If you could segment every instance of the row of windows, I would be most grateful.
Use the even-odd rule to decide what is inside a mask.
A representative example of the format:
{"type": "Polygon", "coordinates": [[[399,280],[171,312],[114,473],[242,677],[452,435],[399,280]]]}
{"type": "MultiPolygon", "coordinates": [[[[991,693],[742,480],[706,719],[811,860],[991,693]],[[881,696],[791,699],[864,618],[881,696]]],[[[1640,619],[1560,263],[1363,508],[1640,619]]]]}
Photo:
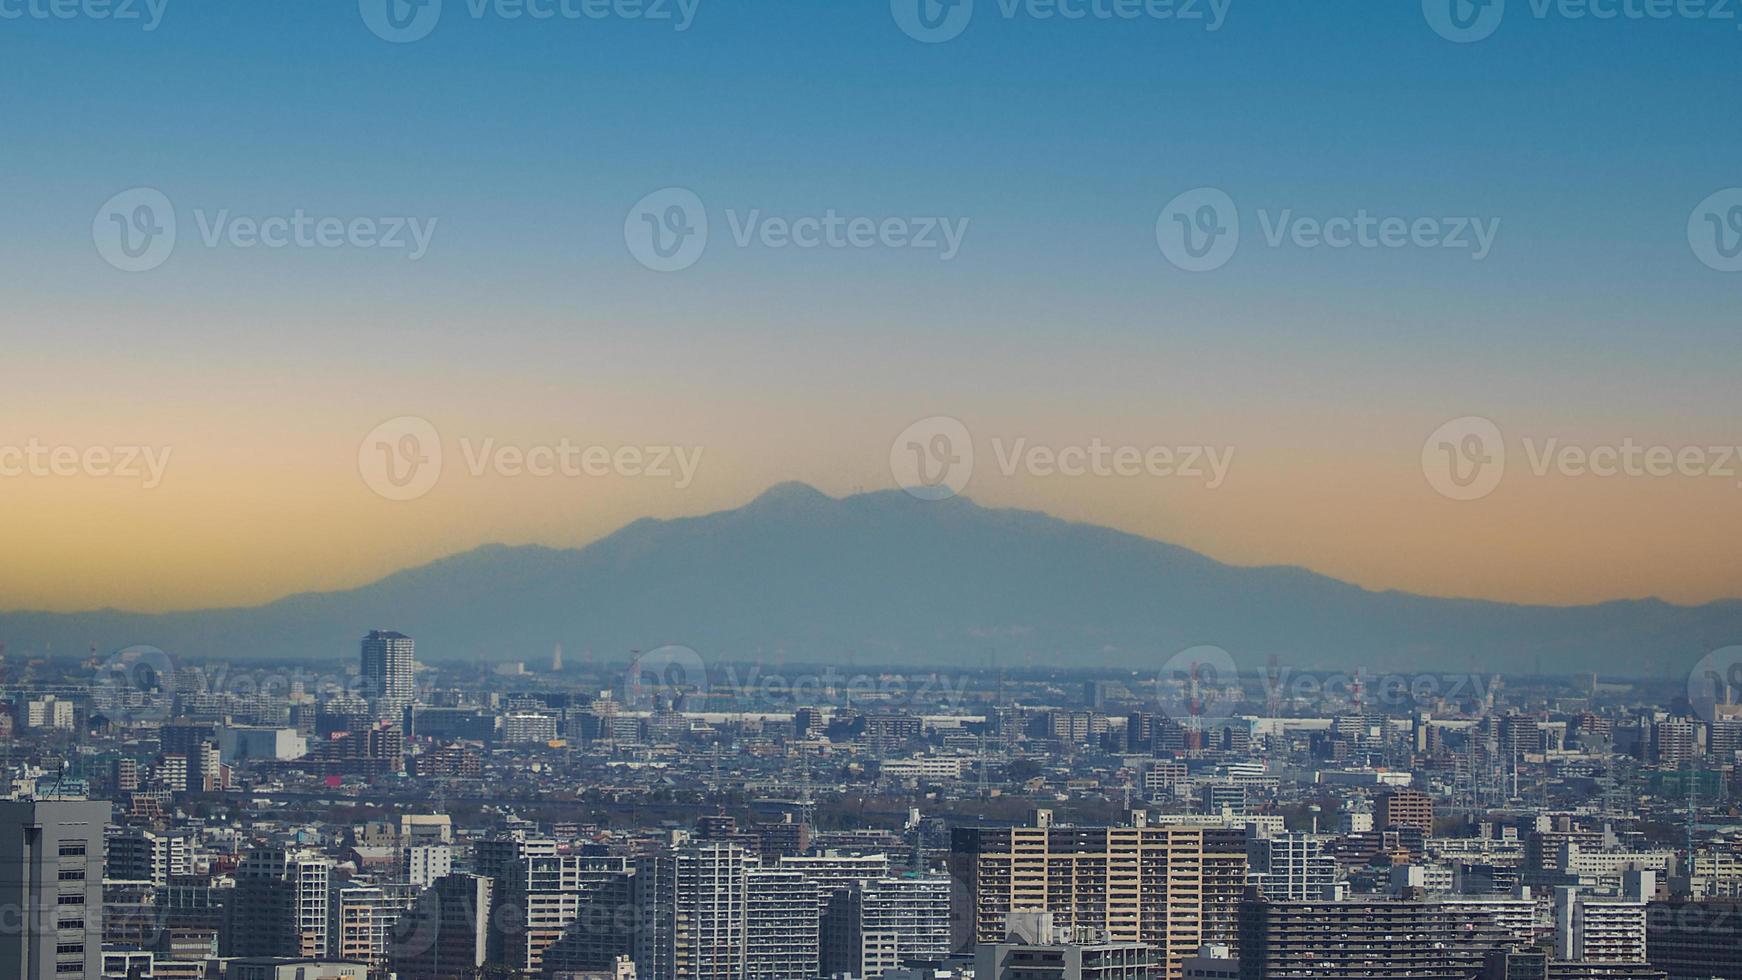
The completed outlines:
{"type": "Polygon", "coordinates": [[[60,857],[81,856],[86,855],[86,844],[82,841],[77,842],[65,842],[60,844],[58,849],[60,857]]]}

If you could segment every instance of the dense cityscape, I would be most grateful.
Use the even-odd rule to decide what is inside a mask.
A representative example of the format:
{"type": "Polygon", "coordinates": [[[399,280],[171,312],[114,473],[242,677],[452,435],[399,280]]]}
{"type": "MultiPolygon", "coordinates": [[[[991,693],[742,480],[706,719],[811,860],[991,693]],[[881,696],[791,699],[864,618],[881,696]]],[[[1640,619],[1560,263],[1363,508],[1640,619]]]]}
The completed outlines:
{"type": "Polygon", "coordinates": [[[988,663],[969,671],[708,662],[683,646],[507,664],[419,662],[412,636],[371,629],[355,654],[325,667],[186,662],[148,646],[80,659],[4,654],[5,802],[0,802],[0,971],[11,977],[297,980],[583,977],[607,980],[1146,980],[1377,977],[1648,980],[1742,976],[1742,732],[1733,664],[1686,680],[1298,671],[1276,661],[1244,665],[1214,646],[1183,651],[1151,674],[988,663]]]}

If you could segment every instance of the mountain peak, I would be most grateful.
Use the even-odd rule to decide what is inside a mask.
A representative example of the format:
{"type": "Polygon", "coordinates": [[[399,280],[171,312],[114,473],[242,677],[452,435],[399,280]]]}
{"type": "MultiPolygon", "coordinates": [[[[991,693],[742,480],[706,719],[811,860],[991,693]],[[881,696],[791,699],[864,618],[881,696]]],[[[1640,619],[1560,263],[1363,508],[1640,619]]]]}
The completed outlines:
{"type": "Polygon", "coordinates": [[[835,498],[830,497],[814,487],[798,481],[790,481],[774,485],[755,498],[747,508],[789,510],[797,508],[810,509],[835,502],[835,498]]]}

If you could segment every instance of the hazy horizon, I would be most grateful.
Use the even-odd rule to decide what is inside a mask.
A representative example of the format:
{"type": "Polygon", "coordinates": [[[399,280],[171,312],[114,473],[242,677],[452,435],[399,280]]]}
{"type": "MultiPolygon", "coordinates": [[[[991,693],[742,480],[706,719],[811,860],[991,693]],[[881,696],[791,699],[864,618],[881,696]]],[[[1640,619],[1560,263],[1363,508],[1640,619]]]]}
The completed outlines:
{"type": "MultiPolygon", "coordinates": [[[[364,580],[317,588],[299,588],[255,602],[248,602],[225,606],[193,606],[159,609],[132,609],[122,606],[63,609],[4,608],[0,613],[76,613],[110,611],[151,614],[212,611],[251,608],[296,595],[345,591],[370,585],[396,574],[464,555],[482,548],[544,547],[553,550],[582,550],[617,533],[636,521],[646,519],[663,521],[725,513],[745,508],[778,491],[796,488],[821,494],[830,501],[839,502],[858,496],[902,494],[901,488],[861,489],[835,494],[801,481],[783,481],[759,491],[755,497],[719,508],[691,514],[635,518],[588,541],[567,545],[553,545],[535,541],[512,542],[488,541],[398,568],[364,580]]],[[[1587,602],[1553,603],[1519,603],[1525,605],[1571,608],[1615,601],[1640,601],[1659,600],[1686,607],[1703,605],[1707,602],[1678,602],[1655,595],[1621,596],[1587,602]]],[[[1206,553],[1207,558],[1235,568],[1293,567],[1320,574],[1325,572],[1303,565],[1233,563],[1206,553]]],[[[981,503],[970,492],[958,495],[964,503],[989,509],[1022,510],[1057,517],[1053,514],[1026,507],[995,507],[981,503]]],[[[1486,599],[1496,602],[1490,597],[1461,595],[1434,596],[1424,593],[1409,593],[1444,599],[1486,599]]],[[[1350,583],[1375,592],[1409,591],[1369,586],[1358,583],[1350,583]]],[[[1719,596],[1709,602],[1721,602],[1741,598],[1737,596],[1719,596]]],[[[1178,544],[1138,534],[1146,539],[1167,544],[1178,544]]],[[[1072,523],[1093,523],[1073,519],[1072,523]]]]}

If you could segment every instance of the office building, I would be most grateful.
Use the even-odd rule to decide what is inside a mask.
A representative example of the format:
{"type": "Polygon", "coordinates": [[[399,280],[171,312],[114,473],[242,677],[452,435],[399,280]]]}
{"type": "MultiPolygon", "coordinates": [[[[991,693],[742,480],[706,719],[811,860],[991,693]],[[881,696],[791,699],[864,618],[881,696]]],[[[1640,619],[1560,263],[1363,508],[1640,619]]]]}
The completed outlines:
{"type": "Polygon", "coordinates": [[[10,913],[0,917],[0,976],[22,980],[98,980],[102,965],[104,829],[111,815],[109,802],[83,800],[37,800],[33,801],[0,801],[0,909],[10,913]]]}

